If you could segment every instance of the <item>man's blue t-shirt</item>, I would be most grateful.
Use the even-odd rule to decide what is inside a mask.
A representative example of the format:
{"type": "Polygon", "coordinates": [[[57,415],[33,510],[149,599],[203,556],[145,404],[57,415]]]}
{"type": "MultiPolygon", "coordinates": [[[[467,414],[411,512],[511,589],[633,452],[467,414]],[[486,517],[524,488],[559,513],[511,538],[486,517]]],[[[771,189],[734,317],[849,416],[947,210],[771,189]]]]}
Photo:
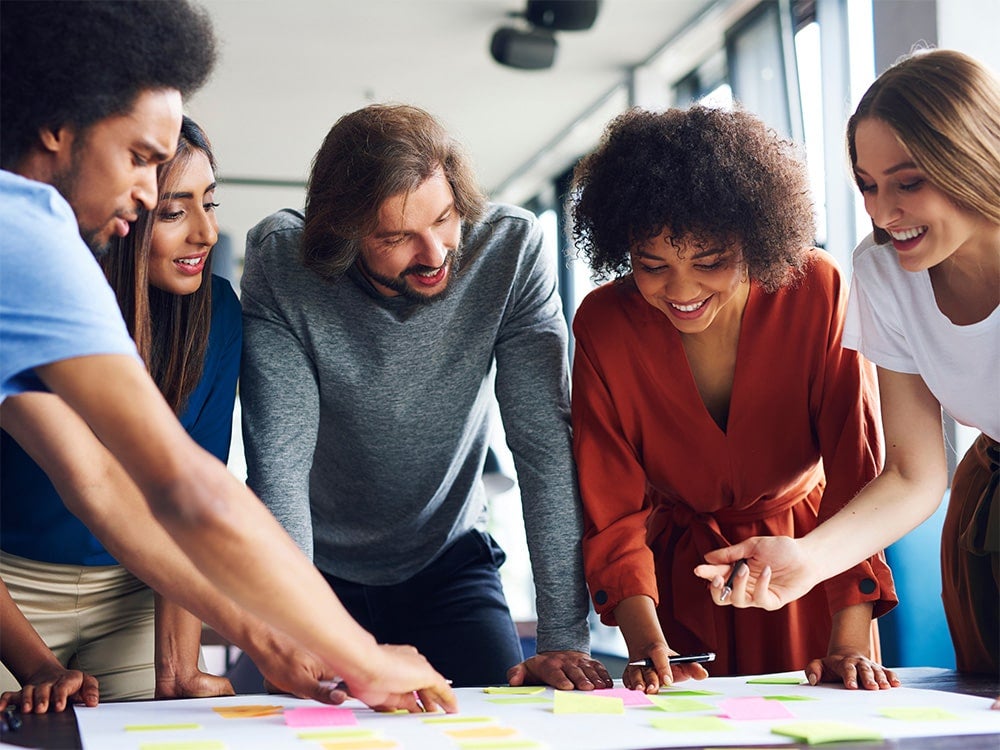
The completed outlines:
{"type": "MultiPolygon", "coordinates": [[[[115,561],[83,523],[67,510],[56,490],[41,469],[6,432],[0,431],[0,454],[4,468],[0,475],[0,550],[24,558],[58,564],[91,565],[115,565],[115,561]]],[[[228,281],[213,275],[211,327],[202,376],[180,418],[181,423],[196,442],[225,463],[228,457],[242,341],[241,305],[228,281]]]]}
{"type": "Polygon", "coordinates": [[[129,354],[138,357],[134,343],[128,333],[113,293],[92,253],[81,238],[75,215],[66,200],[51,186],[0,169],[0,403],[7,396],[30,390],[46,390],[34,372],[34,367],[81,356],[104,354],[129,354]]]}

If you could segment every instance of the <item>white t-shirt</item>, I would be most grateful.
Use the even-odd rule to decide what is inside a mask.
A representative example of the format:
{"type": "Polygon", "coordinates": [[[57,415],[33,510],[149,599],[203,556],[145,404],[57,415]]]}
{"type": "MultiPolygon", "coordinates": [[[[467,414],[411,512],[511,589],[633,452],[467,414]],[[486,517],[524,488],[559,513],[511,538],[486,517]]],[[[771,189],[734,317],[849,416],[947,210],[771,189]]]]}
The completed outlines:
{"type": "Polygon", "coordinates": [[[919,374],[944,409],[958,422],[980,430],[996,441],[1000,439],[1000,306],[985,319],[970,325],[955,325],[938,309],[928,271],[908,272],[901,268],[893,247],[876,245],[870,234],[854,251],[851,290],[842,341],[844,347],[856,350],[880,367],[902,373],[919,374]]]}

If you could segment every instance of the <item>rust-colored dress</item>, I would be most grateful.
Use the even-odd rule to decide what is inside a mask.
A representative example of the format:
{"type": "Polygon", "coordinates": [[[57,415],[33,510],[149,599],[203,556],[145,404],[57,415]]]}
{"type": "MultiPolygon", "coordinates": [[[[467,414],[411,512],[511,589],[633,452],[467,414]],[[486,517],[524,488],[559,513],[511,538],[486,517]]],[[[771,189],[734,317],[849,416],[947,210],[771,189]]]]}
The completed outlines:
{"type": "Polygon", "coordinates": [[[681,653],[716,651],[713,675],[752,674],[799,669],[828,651],[832,612],[863,601],[873,601],[875,617],[887,612],[897,602],[890,570],[880,554],[858,565],[776,612],[716,606],[693,569],[708,551],[757,535],[804,535],[850,500],[881,468],[882,452],[878,400],[873,369],[839,343],[847,294],[838,270],[826,254],[818,250],[802,278],[794,285],[769,294],[752,281],[742,323],[727,427],[724,432],[708,413],[694,381],[678,331],[665,316],[642,298],[630,276],[589,293],[576,314],[572,404],[575,455],[585,515],[584,558],[587,580],[595,607],[605,625],[616,625],[613,610],[624,598],[642,594],[653,598],[668,644],[681,653]]]}

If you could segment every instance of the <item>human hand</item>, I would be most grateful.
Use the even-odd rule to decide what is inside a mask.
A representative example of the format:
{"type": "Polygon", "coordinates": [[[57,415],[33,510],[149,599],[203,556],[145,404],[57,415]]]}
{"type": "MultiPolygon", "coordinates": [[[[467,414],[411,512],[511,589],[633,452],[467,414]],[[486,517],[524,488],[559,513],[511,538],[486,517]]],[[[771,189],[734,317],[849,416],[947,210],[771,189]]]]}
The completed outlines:
{"type": "Polygon", "coordinates": [[[669,660],[671,656],[677,656],[676,652],[670,649],[664,642],[652,645],[645,649],[646,658],[652,662],[652,666],[628,665],[623,672],[623,683],[625,687],[651,694],[657,693],[661,688],[688,679],[704,679],[710,675],[700,663],[688,663],[672,665],[669,660]]]}
{"type": "Polygon", "coordinates": [[[507,678],[510,685],[515,686],[530,684],[540,684],[549,685],[561,690],[592,690],[596,688],[613,688],[613,680],[604,665],[599,661],[580,651],[568,650],[541,652],[508,669],[507,678]]]}
{"type": "Polygon", "coordinates": [[[901,684],[895,673],[857,652],[846,652],[842,653],[832,653],[823,658],[811,661],[804,670],[810,685],[815,685],[821,682],[837,682],[842,680],[845,687],[849,689],[858,689],[859,685],[868,690],[886,690],[901,684]]]}
{"type": "Polygon", "coordinates": [[[154,698],[160,699],[229,696],[235,695],[235,691],[227,678],[204,672],[195,667],[182,673],[161,674],[158,670],[155,681],[154,698]]]}
{"type": "Polygon", "coordinates": [[[776,610],[804,595],[818,582],[812,573],[809,559],[802,547],[801,540],[779,536],[775,537],[754,537],[732,546],[711,551],[705,557],[707,562],[694,568],[695,575],[710,581],[710,593],[715,604],[735,606],[739,608],[756,607],[768,610],[776,610]],[[747,564],[737,567],[731,594],[723,600],[723,589],[738,560],[744,560],[747,564]]]}
{"type": "Polygon", "coordinates": [[[99,703],[99,688],[97,678],[78,670],[65,669],[60,665],[46,665],[30,676],[24,683],[19,691],[8,691],[0,695],[0,711],[10,705],[16,705],[21,713],[46,713],[50,708],[54,712],[64,711],[68,701],[94,707],[99,703]]]}
{"type": "Polygon", "coordinates": [[[432,668],[425,658],[413,646],[379,644],[377,648],[382,657],[379,664],[373,664],[369,680],[364,685],[356,681],[345,686],[349,695],[359,699],[377,711],[393,711],[404,709],[412,713],[443,711],[454,714],[458,709],[457,700],[447,680],[432,668]]]}
{"type": "Polygon", "coordinates": [[[273,639],[268,647],[248,654],[264,678],[264,688],[271,693],[285,693],[327,704],[338,705],[344,702],[349,696],[339,677],[316,656],[300,648],[290,639],[272,633],[273,639]]]}

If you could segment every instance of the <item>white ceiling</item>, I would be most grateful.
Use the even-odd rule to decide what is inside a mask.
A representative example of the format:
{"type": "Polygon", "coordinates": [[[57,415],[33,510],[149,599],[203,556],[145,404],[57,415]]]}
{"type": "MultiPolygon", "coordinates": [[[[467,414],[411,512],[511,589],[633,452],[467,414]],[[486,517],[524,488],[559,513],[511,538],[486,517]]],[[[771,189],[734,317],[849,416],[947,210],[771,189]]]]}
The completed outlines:
{"type": "Polygon", "coordinates": [[[588,108],[625,80],[627,68],[643,62],[707,7],[721,4],[711,0],[604,0],[593,29],[582,32],[560,32],[555,66],[548,71],[523,71],[501,66],[491,59],[488,49],[492,33],[499,25],[520,23],[507,14],[524,9],[522,0],[202,0],[215,22],[222,43],[221,60],[208,86],[196,95],[187,107],[206,129],[216,145],[223,177],[305,180],[311,159],[332,123],[340,116],[373,101],[396,101],[420,105],[435,114],[470,149],[483,187],[492,192],[532,160],[543,146],[568,129],[588,108]]]}

